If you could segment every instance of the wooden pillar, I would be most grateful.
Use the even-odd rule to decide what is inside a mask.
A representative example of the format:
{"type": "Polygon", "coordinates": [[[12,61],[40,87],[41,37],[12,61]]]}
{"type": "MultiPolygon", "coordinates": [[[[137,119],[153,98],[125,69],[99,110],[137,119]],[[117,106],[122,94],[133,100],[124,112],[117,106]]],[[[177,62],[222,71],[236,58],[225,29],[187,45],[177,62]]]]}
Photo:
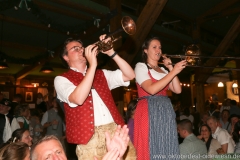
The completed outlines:
{"type": "Polygon", "coordinates": [[[197,111],[201,114],[205,112],[205,103],[204,96],[205,98],[204,89],[204,83],[202,82],[194,82],[196,83],[195,87],[196,91],[196,103],[197,101],[196,105],[197,103],[196,107],[197,111]]]}

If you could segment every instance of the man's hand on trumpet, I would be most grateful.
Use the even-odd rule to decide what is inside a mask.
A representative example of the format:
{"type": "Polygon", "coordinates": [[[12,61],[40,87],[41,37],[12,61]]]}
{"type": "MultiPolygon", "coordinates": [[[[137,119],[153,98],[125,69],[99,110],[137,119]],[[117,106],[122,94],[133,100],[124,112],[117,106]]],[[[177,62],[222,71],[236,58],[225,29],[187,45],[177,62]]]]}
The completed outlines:
{"type": "MultiPolygon", "coordinates": [[[[104,43],[107,43],[108,41],[111,41],[111,37],[108,37],[106,38],[106,34],[100,36],[100,41],[103,41],[104,43]],[[106,38],[106,39],[105,39],[106,38]]],[[[107,54],[108,56],[110,56],[114,54],[114,49],[112,48],[110,50],[107,50],[107,51],[101,51],[102,53],[107,54]]]]}
{"type": "Polygon", "coordinates": [[[86,58],[88,62],[90,67],[92,66],[97,67],[97,59],[96,57],[98,53],[98,49],[97,51],[98,47],[95,45],[94,44],[87,46],[85,49],[85,54],[84,52],[85,58],[86,58]]]}

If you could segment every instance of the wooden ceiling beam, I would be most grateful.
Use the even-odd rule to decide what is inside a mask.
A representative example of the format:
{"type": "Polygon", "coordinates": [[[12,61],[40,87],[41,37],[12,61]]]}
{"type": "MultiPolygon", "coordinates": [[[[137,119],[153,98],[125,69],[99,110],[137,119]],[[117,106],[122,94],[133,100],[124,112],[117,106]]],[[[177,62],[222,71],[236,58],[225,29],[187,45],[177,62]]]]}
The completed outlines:
{"type": "Polygon", "coordinates": [[[203,21],[199,21],[202,23],[210,20],[213,20],[225,17],[227,18],[227,16],[229,16],[240,13],[240,7],[235,7],[237,8],[231,8],[227,10],[223,11],[218,14],[217,14],[214,16],[207,17],[203,19],[201,20],[203,21]]]}
{"type": "Polygon", "coordinates": [[[201,15],[197,18],[197,22],[200,23],[201,23],[205,22],[208,18],[217,16],[219,14],[224,10],[229,7],[233,5],[240,0],[230,0],[232,1],[226,0],[224,0],[218,4],[201,15]]]}
{"type": "Polygon", "coordinates": [[[74,3],[69,1],[63,0],[48,0],[50,1],[64,6],[69,7],[73,9],[79,10],[84,12],[88,12],[90,14],[100,17],[104,15],[105,14],[98,11],[96,11],[96,10],[86,6],[81,5],[78,3],[74,3]]]}
{"type": "Polygon", "coordinates": [[[2,41],[1,43],[3,47],[6,47],[13,48],[14,45],[14,49],[19,49],[33,52],[37,51],[38,52],[45,52],[46,50],[46,48],[42,47],[35,46],[17,43],[12,42],[2,41]]]}
{"type": "Polygon", "coordinates": [[[57,56],[53,57],[43,58],[39,60],[32,65],[24,67],[24,68],[17,73],[15,75],[15,79],[18,80],[19,80],[25,77],[30,73],[31,73],[31,71],[37,68],[38,67],[40,67],[38,66],[46,63],[46,62],[56,57],[57,56]]]}
{"type": "MultiPolygon", "coordinates": [[[[228,49],[232,42],[233,42],[240,32],[240,16],[238,16],[238,17],[232,26],[229,30],[224,38],[218,46],[212,55],[213,56],[220,56],[224,55],[224,54],[228,49]]],[[[214,69],[206,68],[202,68],[197,70],[196,69],[196,73],[195,80],[198,82],[204,82],[208,79],[211,74],[213,70],[214,69]],[[201,73],[204,72],[204,74],[201,73]]],[[[210,59],[203,65],[208,66],[217,66],[219,60],[214,59],[210,59]]]]}
{"type": "Polygon", "coordinates": [[[42,2],[44,1],[34,0],[33,2],[40,8],[41,8],[54,12],[59,13],[63,15],[71,17],[82,20],[92,20],[92,17],[81,14],[79,12],[75,12],[71,10],[68,10],[63,8],[55,7],[46,3],[42,2]]]}
{"type": "Polygon", "coordinates": [[[168,0],[148,0],[147,3],[141,13],[136,23],[137,30],[135,34],[133,36],[129,36],[129,37],[126,41],[122,47],[123,49],[121,53],[118,53],[130,64],[131,64],[142,44],[146,38],[155,22],[162,11],[164,7],[168,0]],[[132,54],[130,54],[126,53],[128,52],[132,54]]]}
{"type": "Polygon", "coordinates": [[[28,21],[21,19],[17,19],[12,17],[0,15],[0,20],[7,22],[16,24],[28,27],[33,28],[40,30],[48,31],[57,33],[66,35],[66,33],[65,32],[61,32],[57,30],[50,28],[49,29],[46,25],[30,22],[32,21],[28,21]]]}

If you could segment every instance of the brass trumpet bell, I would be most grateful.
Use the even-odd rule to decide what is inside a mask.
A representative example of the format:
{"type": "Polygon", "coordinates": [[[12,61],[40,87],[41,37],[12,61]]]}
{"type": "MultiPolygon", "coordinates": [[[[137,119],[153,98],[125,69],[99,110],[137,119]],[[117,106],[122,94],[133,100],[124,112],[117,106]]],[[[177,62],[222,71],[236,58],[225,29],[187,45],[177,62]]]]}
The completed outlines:
{"type": "Polygon", "coordinates": [[[193,56],[199,56],[200,54],[200,50],[198,46],[194,44],[189,45],[186,49],[185,54],[186,57],[185,58],[189,66],[190,65],[195,65],[196,63],[196,58],[193,56]]]}
{"type": "Polygon", "coordinates": [[[105,40],[106,39],[110,37],[111,38],[110,40],[106,42],[103,40],[104,41],[99,41],[94,44],[97,46],[98,46],[98,51],[100,52],[104,52],[109,50],[113,48],[113,43],[121,38],[121,37],[114,38],[113,35],[119,32],[124,30],[127,34],[131,35],[135,34],[136,30],[136,25],[132,18],[131,18],[128,16],[124,16],[121,20],[121,24],[122,28],[115,31],[107,36],[106,36],[105,40]]]}

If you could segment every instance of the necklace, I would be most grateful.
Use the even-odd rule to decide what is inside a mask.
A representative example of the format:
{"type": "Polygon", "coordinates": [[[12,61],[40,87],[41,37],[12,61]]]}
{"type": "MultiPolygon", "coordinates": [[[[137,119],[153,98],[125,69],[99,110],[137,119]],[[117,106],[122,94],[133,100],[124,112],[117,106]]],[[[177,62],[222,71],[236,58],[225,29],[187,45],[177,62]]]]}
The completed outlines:
{"type": "Polygon", "coordinates": [[[158,64],[157,66],[152,65],[148,63],[148,64],[151,68],[155,69],[159,68],[158,64]]]}

